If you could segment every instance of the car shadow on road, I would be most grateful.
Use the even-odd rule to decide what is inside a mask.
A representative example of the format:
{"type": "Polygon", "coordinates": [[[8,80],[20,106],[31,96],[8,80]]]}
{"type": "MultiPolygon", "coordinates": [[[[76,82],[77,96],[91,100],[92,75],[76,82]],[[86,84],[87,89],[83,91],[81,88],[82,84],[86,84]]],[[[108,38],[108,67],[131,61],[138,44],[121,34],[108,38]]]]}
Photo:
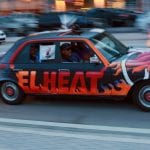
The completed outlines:
{"type": "Polygon", "coordinates": [[[80,107],[78,106],[87,107],[112,107],[116,108],[119,107],[132,109],[132,102],[128,100],[122,100],[116,99],[118,100],[102,98],[94,97],[82,96],[84,97],[78,96],[30,96],[25,99],[24,104],[28,104],[35,105],[33,104],[37,105],[35,104],[44,105],[63,106],[70,107],[68,106],[80,107]]]}

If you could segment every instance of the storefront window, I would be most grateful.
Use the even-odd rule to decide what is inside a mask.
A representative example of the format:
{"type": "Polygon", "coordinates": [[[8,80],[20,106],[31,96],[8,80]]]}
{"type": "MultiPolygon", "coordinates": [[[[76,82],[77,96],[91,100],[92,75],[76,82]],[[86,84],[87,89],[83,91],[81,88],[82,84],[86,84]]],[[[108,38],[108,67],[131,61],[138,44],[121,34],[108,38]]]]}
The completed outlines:
{"type": "Polygon", "coordinates": [[[55,3],[55,7],[57,11],[65,11],[66,9],[66,5],[64,1],[65,0],[56,0],[55,3]]]}
{"type": "Polygon", "coordinates": [[[107,7],[118,8],[125,8],[125,0],[107,0],[106,3],[107,7]]]}
{"type": "Polygon", "coordinates": [[[105,0],[94,0],[94,7],[100,7],[101,8],[105,7],[105,0]]]}

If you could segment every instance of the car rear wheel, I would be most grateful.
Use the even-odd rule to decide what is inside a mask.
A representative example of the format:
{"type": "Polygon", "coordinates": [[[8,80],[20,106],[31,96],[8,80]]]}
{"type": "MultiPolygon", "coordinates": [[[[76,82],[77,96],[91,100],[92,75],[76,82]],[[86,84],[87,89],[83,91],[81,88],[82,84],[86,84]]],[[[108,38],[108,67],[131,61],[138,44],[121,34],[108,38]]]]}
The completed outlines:
{"type": "Polygon", "coordinates": [[[13,105],[18,104],[20,104],[22,102],[23,98],[23,93],[20,89],[15,83],[8,81],[6,82],[5,82],[1,84],[1,88],[0,90],[2,99],[4,103],[13,105]]]}
{"type": "Polygon", "coordinates": [[[134,88],[133,93],[133,99],[134,101],[139,107],[140,108],[145,111],[150,111],[150,82],[148,81],[146,82],[140,83],[139,85],[134,88]]]}

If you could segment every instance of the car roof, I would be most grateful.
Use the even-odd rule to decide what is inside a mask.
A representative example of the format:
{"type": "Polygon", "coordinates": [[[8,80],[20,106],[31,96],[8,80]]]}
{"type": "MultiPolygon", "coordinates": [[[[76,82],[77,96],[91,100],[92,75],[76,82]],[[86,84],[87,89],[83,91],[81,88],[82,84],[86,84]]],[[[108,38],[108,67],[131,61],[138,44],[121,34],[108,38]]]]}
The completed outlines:
{"type": "Polygon", "coordinates": [[[94,28],[96,29],[89,29],[85,30],[85,29],[79,34],[72,34],[71,30],[63,30],[51,31],[43,32],[32,34],[19,40],[16,42],[15,43],[9,50],[5,55],[5,57],[1,58],[0,62],[5,63],[9,62],[9,60],[14,52],[15,52],[17,48],[18,50],[18,47],[22,45],[23,43],[31,41],[36,41],[34,42],[38,41],[54,39],[57,41],[58,40],[62,40],[63,38],[63,40],[67,39],[67,41],[69,37],[71,39],[73,38],[78,40],[79,39],[89,39],[97,35],[98,34],[102,33],[106,30],[102,29],[98,29],[94,28]]]}
{"type": "Polygon", "coordinates": [[[18,41],[20,43],[32,40],[41,40],[46,39],[44,40],[49,39],[58,39],[58,40],[63,38],[65,41],[65,38],[78,38],[76,39],[81,38],[83,38],[90,39],[90,38],[95,36],[100,33],[104,32],[104,30],[102,29],[98,29],[94,28],[96,29],[84,29],[78,32],[72,32],[72,31],[68,29],[69,30],[65,30],[49,31],[36,33],[34,34],[30,34],[29,36],[25,37],[18,41]]]}

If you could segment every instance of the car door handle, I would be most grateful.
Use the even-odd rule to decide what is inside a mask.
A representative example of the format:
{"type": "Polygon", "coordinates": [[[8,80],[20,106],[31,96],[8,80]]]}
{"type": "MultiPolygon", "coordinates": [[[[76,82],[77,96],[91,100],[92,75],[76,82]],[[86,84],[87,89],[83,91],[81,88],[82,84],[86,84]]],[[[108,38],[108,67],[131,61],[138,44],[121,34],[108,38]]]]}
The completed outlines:
{"type": "Polygon", "coordinates": [[[70,72],[70,70],[68,69],[58,69],[58,71],[63,71],[70,72]]]}

